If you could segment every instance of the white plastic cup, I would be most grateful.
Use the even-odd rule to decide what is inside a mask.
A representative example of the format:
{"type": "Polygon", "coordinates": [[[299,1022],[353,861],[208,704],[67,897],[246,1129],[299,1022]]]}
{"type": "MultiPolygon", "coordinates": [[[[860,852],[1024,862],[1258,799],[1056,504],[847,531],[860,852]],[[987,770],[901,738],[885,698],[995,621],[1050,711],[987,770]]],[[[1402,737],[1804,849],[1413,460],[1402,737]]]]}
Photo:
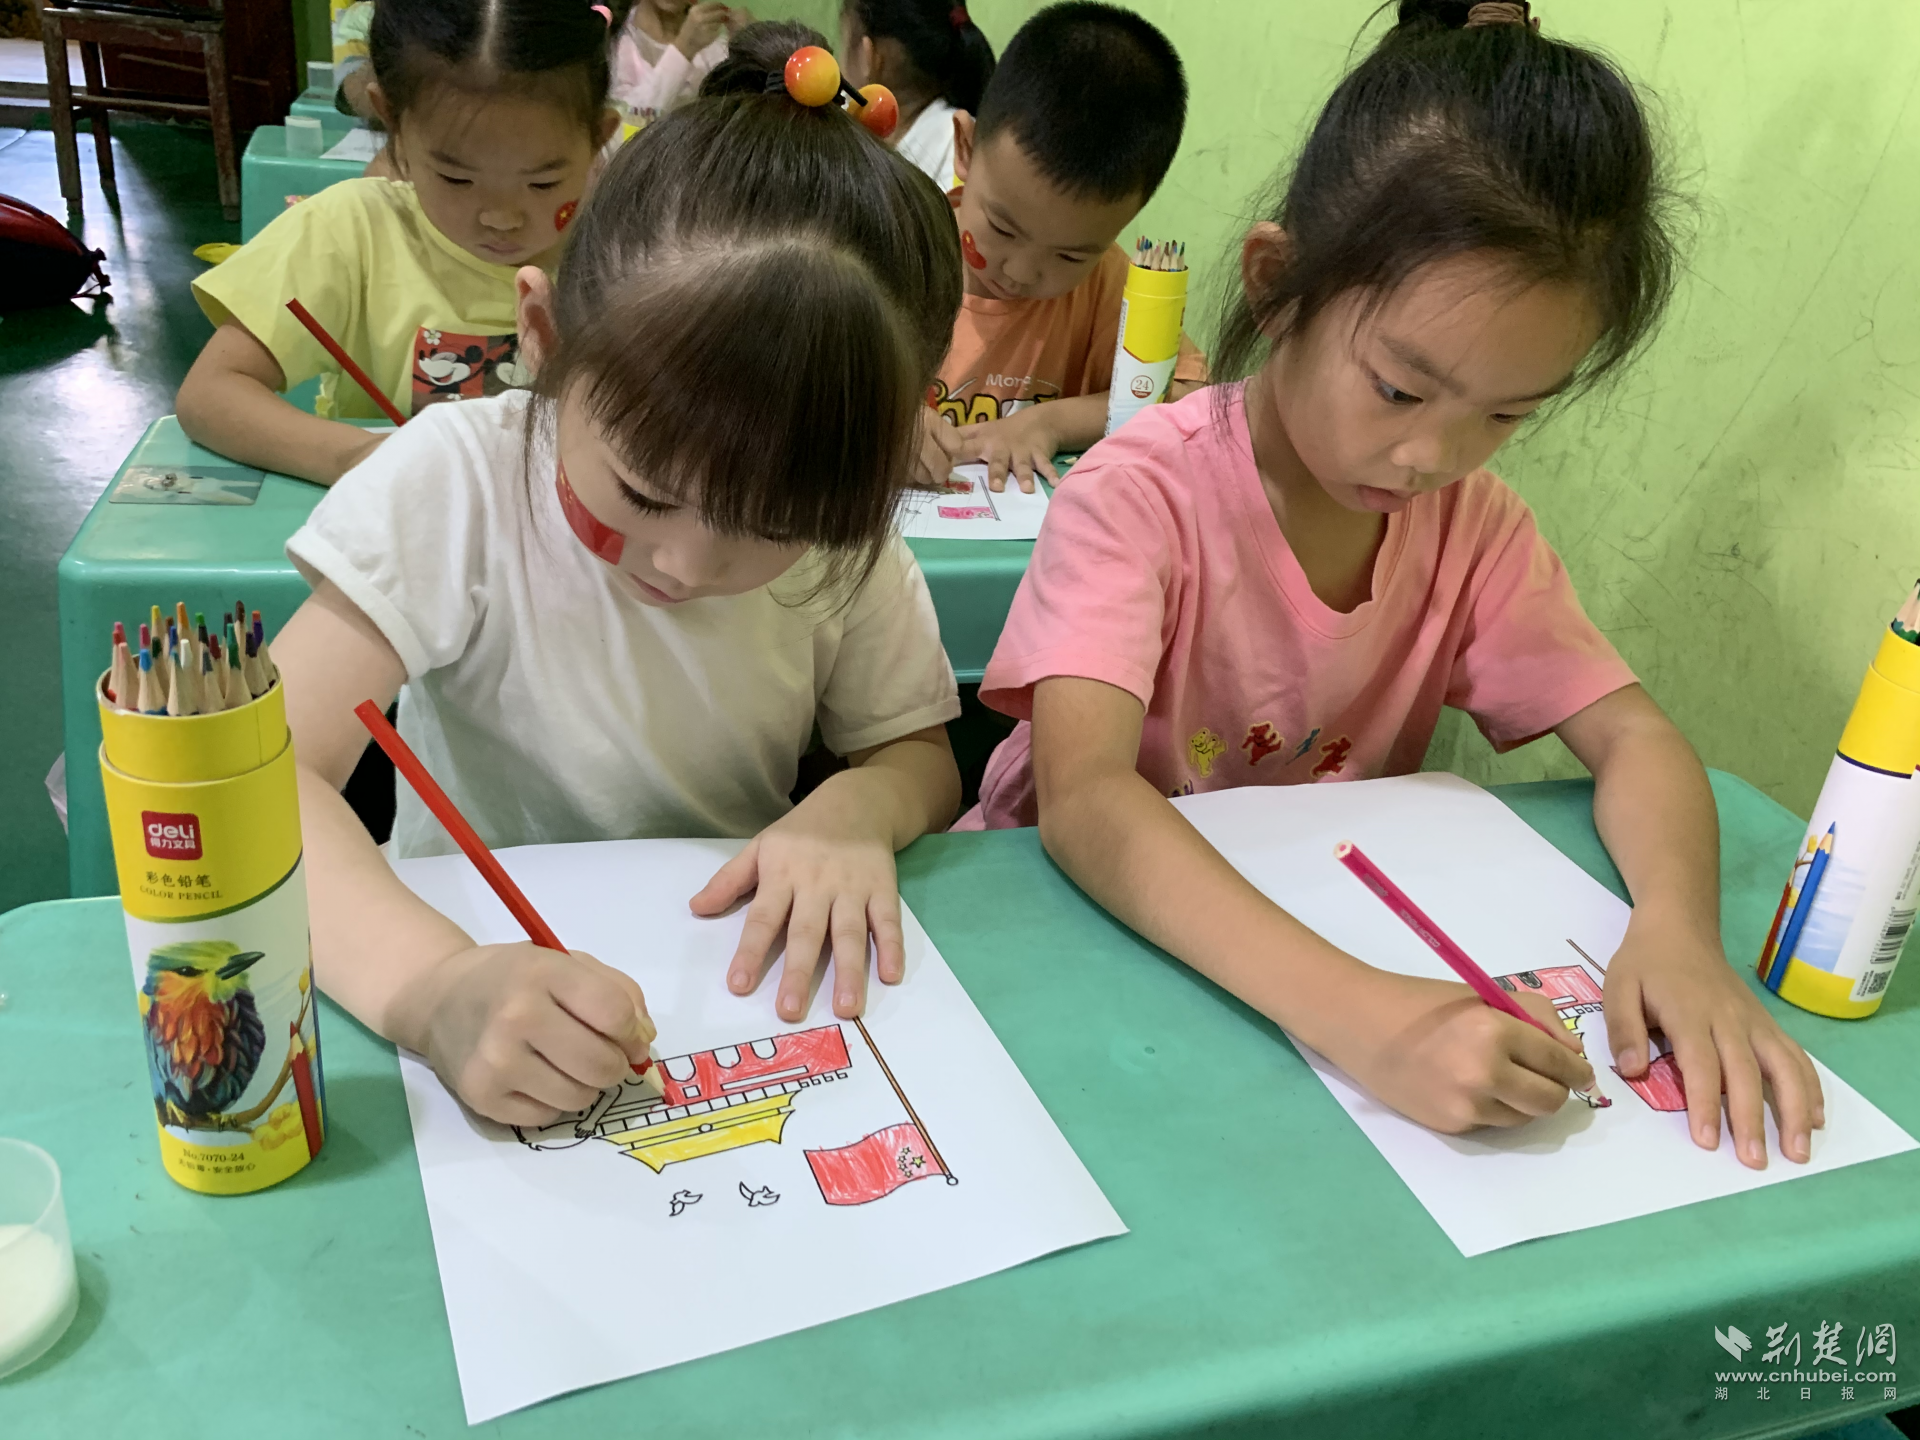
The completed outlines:
{"type": "Polygon", "coordinates": [[[285,127],[285,146],[287,155],[308,158],[320,156],[325,148],[321,123],[317,118],[309,116],[287,116],[285,127]]]}
{"type": "Polygon", "coordinates": [[[47,1152],[25,1141],[0,1138],[0,1378],[35,1362],[61,1338],[78,1310],[78,1289],[69,1232],[64,1212],[59,1167],[47,1152]]]}
{"type": "Polygon", "coordinates": [[[334,70],[331,62],[308,61],[307,66],[307,90],[312,91],[325,92],[330,96],[334,89],[334,70]]]}

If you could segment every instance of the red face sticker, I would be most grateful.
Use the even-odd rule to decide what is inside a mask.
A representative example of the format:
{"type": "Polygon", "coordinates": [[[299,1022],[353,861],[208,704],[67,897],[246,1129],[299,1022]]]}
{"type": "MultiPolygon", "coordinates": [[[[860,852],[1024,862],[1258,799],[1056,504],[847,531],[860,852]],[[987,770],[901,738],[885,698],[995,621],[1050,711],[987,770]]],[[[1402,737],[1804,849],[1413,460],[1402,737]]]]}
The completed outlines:
{"type": "Polygon", "coordinates": [[[986,269],[987,262],[978,250],[973,237],[970,231],[963,231],[960,238],[963,255],[968,265],[977,270],[986,269]]]}
{"type": "Polygon", "coordinates": [[[625,537],[596,518],[577,497],[561,466],[557,469],[556,488],[563,511],[573,532],[590,553],[610,565],[618,565],[622,557],[625,537]]]}
{"type": "Polygon", "coordinates": [[[555,214],[554,221],[556,232],[564,231],[576,214],[578,207],[578,200],[569,200],[560,206],[555,214]]]}

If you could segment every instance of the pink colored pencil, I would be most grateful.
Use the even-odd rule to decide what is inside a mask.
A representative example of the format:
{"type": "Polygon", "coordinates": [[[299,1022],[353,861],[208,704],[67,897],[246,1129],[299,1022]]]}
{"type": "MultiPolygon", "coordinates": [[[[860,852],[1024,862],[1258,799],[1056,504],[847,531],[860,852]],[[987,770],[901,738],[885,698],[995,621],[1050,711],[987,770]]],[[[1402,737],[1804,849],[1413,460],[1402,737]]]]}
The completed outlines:
{"type": "Polygon", "coordinates": [[[1452,969],[1485,1003],[1552,1036],[1553,1032],[1509,995],[1352,842],[1342,842],[1335,847],[1335,857],[1371,891],[1452,969]]]}

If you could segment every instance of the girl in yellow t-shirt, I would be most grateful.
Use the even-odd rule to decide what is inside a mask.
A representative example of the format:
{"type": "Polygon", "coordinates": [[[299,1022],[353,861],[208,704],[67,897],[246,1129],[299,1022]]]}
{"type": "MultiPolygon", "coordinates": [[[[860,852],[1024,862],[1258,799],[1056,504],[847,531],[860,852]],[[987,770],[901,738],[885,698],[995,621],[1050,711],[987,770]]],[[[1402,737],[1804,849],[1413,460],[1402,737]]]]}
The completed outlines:
{"type": "Polygon", "coordinates": [[[371,28],[372,100],[387,128],[397,180],[365,178],[338,183],[289,208],[227,262],[194,282],[195,296],[217,328],[178,393],[179,419],[191,438],[236,460],[329,485],[371,452],[383,436],[340,421],[381,416],[381,407],[350,380],[285,307],[297,297],[402,412],[415,415],[426,405],[496,394],[528,383],[516,333],[514,272],[525,264],[552,270],[596,155],[619,123],[607,104],[607,9],[573,0],[379,0],[371,28]],[[282,391],[322,375],[322,414],[310,414],[282,399],[282,391]]]}

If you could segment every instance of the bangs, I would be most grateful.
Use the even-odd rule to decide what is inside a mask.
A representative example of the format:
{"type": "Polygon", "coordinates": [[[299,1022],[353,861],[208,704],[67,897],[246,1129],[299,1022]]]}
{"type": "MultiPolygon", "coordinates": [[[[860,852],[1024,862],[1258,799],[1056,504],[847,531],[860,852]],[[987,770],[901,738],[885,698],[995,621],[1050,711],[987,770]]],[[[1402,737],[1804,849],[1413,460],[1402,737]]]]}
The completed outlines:
{"type": "Polygon", "coordinates": [[[872,548],[888,535],[917,434],[919,390],[917,344],[858,261],[802,233],[757,245],[681,249],[665,264],[645,267],[611,307],[596,315],[563,317],[561,350],[542,371],[537,388],[551,402],[571,392],[622,463],[653,493],[690,507],[715,532],[850,552],[872,548]]]}

